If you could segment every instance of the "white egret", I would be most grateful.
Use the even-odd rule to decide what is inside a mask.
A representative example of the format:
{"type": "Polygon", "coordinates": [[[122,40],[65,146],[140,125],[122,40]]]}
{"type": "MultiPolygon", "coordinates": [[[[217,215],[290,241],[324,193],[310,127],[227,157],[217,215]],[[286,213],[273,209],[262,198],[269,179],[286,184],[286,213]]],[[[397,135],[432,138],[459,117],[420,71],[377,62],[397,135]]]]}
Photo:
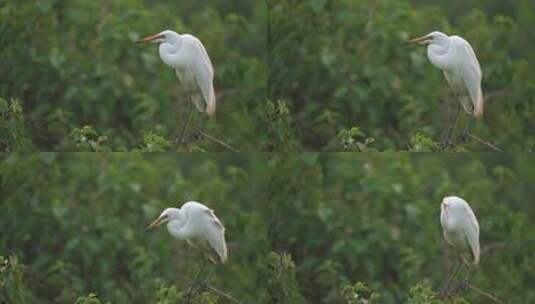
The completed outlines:
{"type": "Polygon", "coordinates": [[[213,210],[198,202],[190,201],[183,204],[181,208],[166,208],[155,221],[150,224],[148,228],[155,228],[167,222],[167,229],[173,237],[180,240],[184,240],[191,246],[202,250],[213,263],[224,263],[227,259],[227,247],[225,239],[225,229],[223,225],[213,212],[213,210]]]}
{"type": "MultiPolygon", "coordinates": [[[[148,226],[149,229],[158,227],[162,224],[167,222],[167,229],[172,236],[177,239],[186,241],[190,246],[201,249],[203,253],[215,264],[220,263],[226,263],[228,256],[228,252],[225,237],[225,228],[212,209],[198,202],[190,201],[185,203],[179,208],[168,208],[163,211],[157,219],[148,226]]],[[[228,294],[208,284],[209,273],[198,291],[206,288],[236,303],[240,302],[228,294]]],[[[198,280],[206,265],[204,258],[201,267],[195,276],[186,294],[186,298],[190,297],[198,280]]]]}
{"type": "MultiPolygon", "coordinates": [[[[432,64],[442,70],[446,79],[450,86],[458,97],[461,105],[466,113],[472,114],[477,118],[482,118],[484,110],[484,101],[481,86],[482,74],[479,62],[471,45],[464,39],[458,36],[449,36],[441,32],[435,31],[421,37],[409,40],[409,43],[417,43],[421,45],[427,45],[427,55],[432,64]]],[[[448,133],[447,138],[448,138],[456,122],[459,112],[458,111],[448,133]]]]}
{"type": "Polygon", "coordinates": [[[214,73],[212,63],[204,46],[199,39],[192,35],[188,34],[179,34],[171,30],[165,30],[160,33],[143,38],[137,41],[138,43],[145,42],[155,43],[159,44],[158,49],[161,60],[167,65],[173,68],[187,95],[188,103],[188,113],[182,131],[182,136],[190,119],[191,113],[191,103],[193,103],[199,112],[205,113],[210,117],[214,117],[216,110],[216,101],[213,83],[214,73]]]}
{"type": "MultiPolygon", "coordinates": [[[[461,261],[466,265],[469,271],[471,265],[476,265],[479,263],[480,255],[479,230],[479,225],[476,217],[472,209],[466,201],[459,197],[453,196],[443,198],[441,205],[441,213],[440,220],[443,231],[443,235],[448,244],[454,247],[461,261]]],[[[459,261],[459,265],[448,280],[444,289],[446,290],[462,264],[459,261]]]]}

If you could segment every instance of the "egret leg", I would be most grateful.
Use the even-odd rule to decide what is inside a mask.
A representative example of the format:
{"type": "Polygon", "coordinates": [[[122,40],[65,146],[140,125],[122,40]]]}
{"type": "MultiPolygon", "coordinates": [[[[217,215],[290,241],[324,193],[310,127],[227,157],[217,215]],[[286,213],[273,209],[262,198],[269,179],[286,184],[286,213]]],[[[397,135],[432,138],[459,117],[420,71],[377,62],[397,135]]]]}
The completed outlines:
{"type": "Polygon", "coordinates": [[[213,265],[208,271],[206,276],[204,278],[203,284],[201,284],[201,287],[207,286],[209,284],[209,280],[215,269],[216,265],[213,265]]]}
{"type": "Polygon", "coordinates": [[[456,276],[460,269],[462,265],[462,262],[460,258],[459,261],[459,262],[453,273],[450,276],[442,289],[441,294],[446,294],[454,277],[456,276]]]}
{"type": "Polygon", "coordinates": [[[186,114],[184,117],[184,122],[181,133],[179,139],[180,142],[182,142],[184,138],[187,126],[188,126],[191,119],[192,113],[192,105],[191,96],[192,95],[188,94],[187,103],[186,108],[187,106],[186,114]]]}
{"type": "Polygon", "coordinates": [[[190,297],[194,289],[194,288],[198,281],[202,272],[204,271],[206,264],[206,263],[205,259],[202,259],[202,263],[200,268],[198,272],[196,274],[186,294],[188,298],[188,302],[190,297]]]}
{"type": "Polygon", "coordinates": [[[469,283],[469,279],[471,272],[471,267],[469,266],[467,266],[467,271],[465,277],[462,281],[460,285],[460,288],[464,290],[466,290],[468,289],[470,285],[469,283]]]}
{"type": "Polygon", "coordinates": [[[451,136],[453,132],[454,128],[457,123],[460,113],[461,109],[461,105],[459,102],[458,104],[456,112],[456,113],[453,120],[449,125],[445,134],[445,137],[443,134],[441,142],[441,144],[443,148],[447,147],[449,144],[451,136]]]}
{"type": "Polygon", "coordinates": [[[205,119],[201,118],[198,123],[197,125],[197,129],[194,133],[194,136],[195,140],[199,140],[203,139],[203,130],[204,120],[205,119]]]}

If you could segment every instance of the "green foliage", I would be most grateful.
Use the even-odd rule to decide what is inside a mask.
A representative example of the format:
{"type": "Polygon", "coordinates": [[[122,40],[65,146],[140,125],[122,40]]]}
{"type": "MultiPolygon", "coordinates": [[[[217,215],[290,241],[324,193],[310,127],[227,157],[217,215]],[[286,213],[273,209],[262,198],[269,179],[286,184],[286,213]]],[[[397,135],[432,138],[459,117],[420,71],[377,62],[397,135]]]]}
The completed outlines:
{"type": "Polygon", "coordinates": [[[440,150],[439,147],[438,143],[434,142],[431,138],[425,135],[420,133],[416,133],[411,137],[410,144],[410,151],[415,152],[436,152],[440,150]]]}
{"type": "Polygon", "coordinates": [[[366,135],[360,128],[356,127],[352,127],[351,129],[347,130],[341,130],[336,139],[339,146],[339,150],[349,151],[353,151],[368,152],[370,151],[369,145],[373,144],[376,140],[374,138],[368,137],[366,135]]]}
{"type": "Polygon", "coordinates": [[[280,100],[275,103],[271,101],[268,101],[267,106],[267,111],[268,131],[271,142],[269,148],[276,151],[289,151],[296,150],[298,147],[294,139],[295,136],[292,134],[291,119],[291,114],[286,102],[280,100]]]}
{"type": "Polygon", "coordinates": [[[267,287],[269,295],[269,303],[298,303],[302,301],[301,297],[298,291],[297,281],[295,275],[295,265],[290,255],[286,253],[282,253],[270,252],[265,262],[267,266],[266,274],[267,278],[267,287]]]}
{"type": "Polygon", "coordinates": [[[143,143],[142,147],[139,151],[146,152],[163,152],[172,150],[172,143],[167,140],[161,136],[156,134],[152,132],[149,132],[143,135],[143,143]]]}
{"type": "MultiPolygon", "coordinates": [[[[215,68],[215,86],[218,103],[217,119],[209,120],[203,115],[194,112],[194,121],[204,120],[204,131],[216,137],[231,140],[233,144],[243,149],[256,147],[267,141],[263,114],[267,83],[265,55],[266,51],[266,6],[262,2],[243,0],[224,2],[216,0],[162,1],[154,2],[141,0],[87,1],[83,0],[44,0],[40,1],[4,1],[0,9],[1,48],[0,53],[0,97],[7,100],[15,98],[25,103],[25,122],[17,130],[26,130],[24,139],[35,144],[39,150],[130,150],[139,146],[144,135],[153,133],[174,141],[182,122],[182,114],[185,108],[185,98],[175,73],[161,61],[154,46],[134,44],[137,38],[169,29],[182,33],[191,33],[199,37],[207,49],[215,68]],[[90,126],[108,139],[103,143],[81,143],[68,138],[70,134],[83,132],[83,126],[90,126]]],[[[219,146],[205,140],[197,144],[207,150],[222,150],[219,146]]],[[[0,130],[13,128],[1,120],[0,130]]]]}
{"type": "Polygon", "coordinates": [[[81,128],[75,128],[70,135],[72,141],[75,145],[78,150],[82,151],[99,152],[103,152],[110,151],[110,149],[104,145],[107,140],[108,140],[107,136],[102,136],[95,130],[90,126],[85,126],[81,128]]]}
{"type": "Polygon", "coordinates": [[[179,303],[179,301],[183,298],[182,296],[182,292],[178,290],[175,286],[160,286],[160,287],[157,292],[156,297],[156,303],[160,304],[164,304],[179,303]]]}
{"type": "Polygon", "coordinates": [[[13,256],[6,258],[0,256],[0,303],[25,304],[30,298],[31,294],[29,294],[23,280],[23,267],[18,262],[17,258],[13,256]]]}
{"type": "Polygon", "coordinates": [[[437,293],[432,290],[430,286],[423,284],[418,284],[410,289],[409,293],[409,297],[406,304],[441,304],[445,303],[454,304],[467,304],[470,303],[461,298],[457,297],[450,297],[446,299],[442,298],[442,300],[437,293]]]}
{"type": "MultiPolygon", "coordinates": [[[[273,100],[284,99],[292,110],[291,126],[299,132],[295,140],[306,150],[330,150],[334,147],[329,144],[340,132],[359,125],[369,137],[375,138],[374,148],[381,150],[406,150],[412,143],[412,134],[424,134],[437,141],[445,129],[446,121],[454,115],[458,104],[441,72],[428,61],[424,47],[404,45],[409,38],[437,30],[465,37],[475,49],[483,69],[483,90],[486,101],[486,112],[482,121],[476,121],[463,113],[453,136],[456,140],[467,126],[475,134],[507,151],[533,150],[535,143],[533,128],[535,112],[535,45],[532,41],[535,36],[535,4],[529,0],[506,2],[499,0],[445,1],[339,0],[268,0],[269,18],[268,46],[269,78],[268,97],[273,100]]],[[[459,141],[455,144],[462,150],[483,151],[489,148],[473,140],[459,141]]]]}
{"type": "Polygon", "coordinates": [[[33,150],[34,148],[29,140],[25,130],[22,106],[19,100],[15,99],[12,99],[8,102],[0,97],[0,151],[7,152],[23,150],[33,150]]]}
{"type": "Polygon", "coordinates": [[[100,304],[102,303],[98,298],[96,294],[92,293],[91,292],[88,296],[80,297],[73,303],[78,304],[100,304]]]}
{"type": "Polygon", "coordinates": [[[365,304],[374,303],[380,299],[380,295],[371,291],[363,282],[358,282],[354,285],[346,285],[342,290],[342,296],[346,304],[365,304]]]}

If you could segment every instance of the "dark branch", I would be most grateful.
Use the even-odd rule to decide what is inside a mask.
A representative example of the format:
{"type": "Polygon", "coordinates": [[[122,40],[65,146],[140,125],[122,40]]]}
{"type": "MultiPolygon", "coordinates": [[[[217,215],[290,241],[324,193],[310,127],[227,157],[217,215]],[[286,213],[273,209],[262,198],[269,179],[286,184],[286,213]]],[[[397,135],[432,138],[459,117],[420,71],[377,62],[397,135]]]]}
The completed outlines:
{"type": "Polygon", "coordinates": [[[494,296],[488,293],[483,291],[476,287],[470,284],[469,287],[472,290],[480,294],[497,303],[503,304],[505,303],[494,296]]]}
{"type": "Polygon", "coordinates": [[[216,138],[208,134],[203,131],[200,131],[200,134],[206,138],[222,146],[231,151],[235,152],[239,152],[239,151],[223,141],[216,138]]]}
{"type": "Polygon", "coordinates": [[[467,281],[464,281],[452,290],[454,291],[445,294],[443,295],[450,298],[456,296],[460,293],[464,291],[471,290],[491,300],[496,303],[503,304],[505,303],[491,294],[484,291],[471,284],[467,281]]]}
{"type": "Polygon", "coordinates": [[[490,148],[495,151],[499,152],[503,152],[504,151],[495,145],[478,137],[473,134],[467,129],[465,129],[464,134],[466,136],[478,142],[479,143],[484,145],[490,148]]]}
{"type": "Polygon", "coordinates": [[[207,283],[207,284],[204,285],[205,288],[225,298],[234,303],[241,303],[240,301],[234,298],[228,294],[214,287],[207,283]]]}

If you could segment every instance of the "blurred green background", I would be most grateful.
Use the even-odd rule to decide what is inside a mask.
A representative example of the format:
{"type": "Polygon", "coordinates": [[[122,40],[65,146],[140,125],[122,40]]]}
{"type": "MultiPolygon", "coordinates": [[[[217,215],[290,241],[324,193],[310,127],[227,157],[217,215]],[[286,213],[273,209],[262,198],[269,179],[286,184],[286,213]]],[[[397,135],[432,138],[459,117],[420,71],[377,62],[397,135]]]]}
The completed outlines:
{"type": "Polygon", "coordinates": [[[382,150],[438,150],[437,144],[449,115],[453,115],[458,102],[451,94],[443,74],[428,61],[425,47],[403,45],[407,39],[437,30],[462,36],[471,43],[482,65],[486,115],[480,123],[463,114],[454,137],[458,143],[450,150],[487,151],[489,147],[460,136],[467,126],[473,134],[507,151],[525,151],[535,149],[535,2],[528,0],[509,1],[495,0],[434,1],[422,0],[401,1],[383,0],[268,0],[268,39],[269,81],[268,96],[273,101],[282,100],[290,111],[286,117],[273,119],[275,126],[284,136],[277,136],[278,145],[290,149],[315,150],[365,150],[371,148],[382,150]]]}
{"type": "MultiPolygon", "coordinates": [[[[217,98],[217,119],[205,124],[205,131],[239,149],[257,149],[266,139],[262,106],[265,101],[267,81],[266,50],[266,5],[261,1],[236,0],[232,1],[205,0],[169,1],[130,0],[98,1],[74,0],[32,0],[28,1],[2,1],[0,5],[0,112],[0,147],[2,151],[37,149],[42,151],[73,150],[129,150],[133,148],[151,150],[226,150],[208,139],[183,147],[174,147],[171,143],[178,135],[185,101],[177,78],[173,70],[160,61],[155,45],[139,45],[133,43],[136,39],[168,29],[196,35],[206,47],[215,69],[215,86],[217,98]],[[21,102],[22,112],[16,112],[21,102]]],[[[206,116],[196,113],[197,119],[207,120],[206,116]]]]}
{"type": "MultiPolygon", "coordinates": [[[[31,156],[3,155],[0,164],[0,210],[0,256],[7,258],[14,255],[23,266],[22,271],[13,265],[7,267],[0,257],[0,303],[73,303],[80,296],[96,293],[103,303],[180,303],[180,293],[188,288],[201,263],[198,251],[171,237],[164,226],[147,232],[146,227],[166,208],[172,206],[180,207],[187,200],[197,200],[211,207],[226,227],[226,237],[230,257],[226,264],[216,266],[210,280],[211,284],[246,303],[261,301],[266,297],[265,278],[270,272],[264,267],[268,252],[267,229],[257,206],[266,205],[268,169],[266,156],[259,154],[242,155],[221,153],[213,154],[208,158],[185,154],[158,154],[144,155],[133,153],[82,153],[64,154],[45,153],[31,156]]],[[[211,301],[213,295],[197,298],[191,303],[226,303],[211,301]]]]}
{"type": "MultiPolygon", "coordinates": [[[[274,172],[269,191],[269,210],[266,218],[272,250],[288,252],[293,257],[296,267],[295,298],[302,297],[300,303],[368,303],[355,298],[354,282],[363,282],[381,298],[370,303],[441,303],[432,290],[439,290],[450,271],[457,263],[454,251],[443,241],[439,217],[442,198],[451,195],[463,197],[472,207],[479,221],[482,253],[480,265],[472,271],[470,283],[498,297],[506,303],[534,303],[535,297],[535,216],[533,205],[533,182],[535,178],[535,160],[529,155],[474,153],[469,155],[445,154],[413,154],[387,153],[362,155],[346,153],[306,153],[299,155],[278,155],[271,161],[274,172]]],[[[474,292],[461,292],[460,296],[444,303],[493,303],[474,292]]]]}
{"type": "MultiPolygon", "coordinates": [[[[442,304],[447,303],[490,303],[475,292],[461,292],[451,302],[439,300],[436,293],[456,262],[455,252],[443,242],[439,219],[441,199],[448,195],[459,195],[470,203],[480,222],[482,255],[480,265],[472,272],[471,283],[509,303],[532,303],[535,299],[535,212],[532,205],[535,160],[526,155],[496,154],[383,154],[315,153],[267,155],[214,153],[203,157],[185,154],[84,153],[66,154],[44,153],[30,156],[3,155],[0,164],[0,228],[0,303],[93,303],[90,293],[95,293],[102,303],[187,303],[183,296],[200,265],[198,251],[171,237],[164,227],[153,232],[145,229],[167,206],[179,206],[187,200],[198,200],[213,208],[227,229],[226,236],[229,249],[229,262],[216,267],[210,283],[245,303],[322,303],[364,304],[362,297],[380,297],[370,303],[442,304]]],[[[192,300],[192,304],[230,303],[213,293],[204,293],[192,300]]]]}

